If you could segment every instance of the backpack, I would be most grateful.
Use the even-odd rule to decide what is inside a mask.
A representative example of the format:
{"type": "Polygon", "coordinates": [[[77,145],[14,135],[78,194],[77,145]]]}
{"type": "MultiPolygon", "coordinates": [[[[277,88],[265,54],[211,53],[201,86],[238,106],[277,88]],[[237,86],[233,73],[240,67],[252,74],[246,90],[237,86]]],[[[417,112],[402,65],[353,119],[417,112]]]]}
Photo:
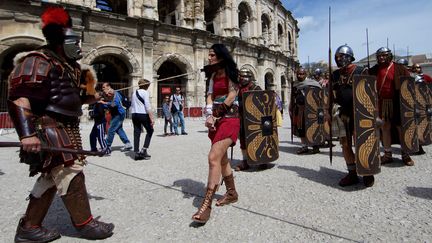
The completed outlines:
{"type": "Polygon", "coordinates": [[[131,103],[132,103],[128,97],[119,92],[118,92],[120,95],[121,103],[122,105],[126,110],[130,108],[131,107],[131,103]]]}

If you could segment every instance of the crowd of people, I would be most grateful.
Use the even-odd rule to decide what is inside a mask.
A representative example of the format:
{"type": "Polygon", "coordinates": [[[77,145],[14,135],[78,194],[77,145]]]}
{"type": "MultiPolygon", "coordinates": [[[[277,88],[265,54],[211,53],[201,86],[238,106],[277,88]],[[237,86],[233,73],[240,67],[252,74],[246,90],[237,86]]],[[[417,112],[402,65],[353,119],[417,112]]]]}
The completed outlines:
{"type": "MultiPolygon", "coordinates": [[[[80,38],[72,29],[72,20],[63,8],[49,8],[42,16],[42,31],[47,41],[46,45],[20,58],[9,79],[10,88],[8,102],[9,112],[22,145],[20,159],[30,165],[30,176],[41,174],[30,194],[27,210],[19,222],[14,242],[48,242],[61,237],[57,231],[44,228],[42,222],[56,193],[60,195],[72,220],[81,237],[87,239],[105,239],[113,234],[114,225],[96,220],[91,213],[83,170],[85,158],[82,153],[82,141],[79,129],[79,118],[82,114],[81,104],[94,104],[92,116],[94,123],[90,136],[90,151],[108,155],[112,152],[113,139],[117,133],[124,145],[122,151],[133,151],[135,160],[150,160],[149,148],[154,131],[155,115],[150,102],[148,89],[151,84],[150,80],[140,79],[132,95],[130,109],[133,126],[133,146],[123,128],[123,123],[129,108],[120,92],[113,89],[109,83],[103,83],[100,91],[95,90],[96,77],[89,68],[85,68],[76,62],[81,58],[80,38]],[[68,148],[75,152],[54,152],[56,147],[68,148]],[[143,127],[146,132],[143,147],[139,146],[143,127]],[[43,145],[48,145],[52,150],[45,151],[43,145]]],[[[316,69],[309,79],[304,68],[297,69],[297,80],[293,85],[289,108],[292,125],[292,133],[300,138],[302,145],[297,154],[317,154],[325,144],[309,146],[306,141],[305,90],[311,87],[328,90],[328,94],[333,96],[337,111],[323,116],[327,122],[336,116],[342,122],[338,134],[348,171],[347,175],[338,182],[343,187],[359,183],[356,158],[353,150],[354,126],[353,84],[355,75],[375,75],[376,83],[378,117],[382,120],[382,140],[384,154],[380,157],[381,164],[394,162],[392,151],[392,128],[401,134],[400,100],[401,90],[401,77],[411,75],[417,83],[431,83],[432,78],[422,72],[420,65],[414,63],[410,69],[405,62],[394,62],[391,50],[384,47],[376,50],[377,64],[369,69],[352,63],[355,59],[353,50],[347,45],[342,45],[336,51],[334,56],[338,69],[331,73],[316,69]]],[[[208,84],[205,111],[205,121],[211,146],[207,156],[209,168],[205,196],[197,212],[192,217],[192,221],[205,224],[210,218],[213,198],[223,180],[227,191],[216,203],[216,207],[238,202],[239,195],[236,190],[233,173],[228,155],[228,149],[234,146],[239,138],[243,158],[235,171],[249,170],[244,120],[240,119],[245,112],[245,101],[241,99],[245,92],[262,90],[254,83],[252,72],[247,69],[239,69],[226,46],[222,44],[214,44],[209,49],[208,64],[205,68],[208,84]]],[[[175,135],[187,135],[184,116],[185,100],[180,87],[176,87],[174,94],[164,97],[162,107],[164,122],[164,136],[175,135]]],[[[401,159],[406,166],[413,166],[414,162],[409,153],[402,148],[401,159]]],[[[373,186],[376,174],[362,174],[365,188],[373,186]]],[[[279,97],[275,95],[275,102],[282,113],[282,107],[279,97]]],[[[418,153],[424,153],[420,146],[418,153]]],[[[333,106],[326,109],[333,110],[333,106]]]]}

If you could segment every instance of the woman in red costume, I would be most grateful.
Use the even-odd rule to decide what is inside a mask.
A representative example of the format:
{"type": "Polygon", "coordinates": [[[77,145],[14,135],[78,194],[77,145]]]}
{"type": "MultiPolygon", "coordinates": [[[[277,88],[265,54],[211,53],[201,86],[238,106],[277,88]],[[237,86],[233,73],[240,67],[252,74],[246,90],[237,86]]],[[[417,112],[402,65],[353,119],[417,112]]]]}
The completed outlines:
{"type": "Polygon", "coordinates": [[[240,127],[240,121],[238,113],[238,104],[237,100],[238,88],[238,71],[237,66],[226,47],[222,44],[215,44],[210,48],[208,56],[209,64],[205,69],[212,67],[209,73],[211,73],[207,96],[206,115],[207,117],[205,125],[209,130],[208,135],[211,140],[211,148],[208,156],[209,170],[206,194],[199,210],[192,216],[192,220],[199,223],[206,223],[210,217],[212,200],[214,195],[218,188],[221,176],[222,175],[227,191],[223,197],[217,201],[216,206],[222,206],[227,204],[236,202],[238,199],[238,195],[235,189],[233,174],[227,155],[227,151],[230,146],[234,146],[237,139],[240,127]]]}

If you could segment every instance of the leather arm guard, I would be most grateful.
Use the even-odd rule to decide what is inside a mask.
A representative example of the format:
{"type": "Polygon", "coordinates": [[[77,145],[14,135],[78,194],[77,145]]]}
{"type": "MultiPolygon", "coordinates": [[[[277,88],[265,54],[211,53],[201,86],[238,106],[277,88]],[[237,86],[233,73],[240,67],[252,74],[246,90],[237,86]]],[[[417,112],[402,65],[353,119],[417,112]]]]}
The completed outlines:
{"type": "Polygon", "coordinates": [[[12,101],[11,100],[7,100],[9,114],[14,125],[18,135],[21,141],[24,138],[31,137],[36,135],[36,129],[34,123],[34,118],[35,118],[31,110],[28,109],[17,105],[12,101]]]}
{"type": "Polygon", "coordinates": [[[218,105],[213,104],[214,106],[212,113],[213,116],[217,118],[224,117],[227,112],[229,111],[230,107],[223,102],[220,104],[216,104],[218,105]]]}

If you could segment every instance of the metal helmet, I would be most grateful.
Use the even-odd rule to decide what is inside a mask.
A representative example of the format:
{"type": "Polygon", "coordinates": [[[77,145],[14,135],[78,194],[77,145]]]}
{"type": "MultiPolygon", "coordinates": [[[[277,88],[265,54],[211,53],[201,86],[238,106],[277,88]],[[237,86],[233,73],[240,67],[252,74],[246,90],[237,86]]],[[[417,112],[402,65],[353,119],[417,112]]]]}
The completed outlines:
{"type": "Polygon", "coordinates": [[[64,41],[63,46],[66,57],[70,59],[77,60],[81,59],[82,57],[80,43],[80,36],[73,31],[72,28],[66,28],[65,31],[64,41]]]}
{"type": "Polygon", "coordinates": [[[403,66],[408,66],[408,60],[403,58],[400,59],[396,62],[399,64],[405,65],[403,66]]]}
{"type": "Polygon", "coordinates": [[[253,79],[253,75],[251,71],[249,69],[245,68],[241,68],[239,72],[239,80],[241,85],[244,86],[248,85],[253,79]]]}
{"type": "Polygon", "coordinates": [[[347,66],[350,64],[355,60],[354,55],[352,48],[345,44],[337,48],[337,49],[335,53],[335,61],[338,67],[342,68],[347,66]]]}
{"type": "Polygon", "coordinates": [[[418,63],[414,63],[411,68],[412,72],[420,74],[421,72],[422,74],[422,69],[420,65],[418,63]]]}
{"type": "Polygon", "coordinates": [[[381,56],[386,56],[385,61],[386,62],[391,62],[393,58],[393,55],[390,49],[386,47],[383,47],[379,48],[376,52],[376,57],[378,62],[379,62],[378,57],[381,56]]]}
{"type": "Polygon", "coordinates": [[[314,70],[314,75],[317,76],[321,76],[322,74],[322,72],[320,68],[318,68],[314,70]]]}

